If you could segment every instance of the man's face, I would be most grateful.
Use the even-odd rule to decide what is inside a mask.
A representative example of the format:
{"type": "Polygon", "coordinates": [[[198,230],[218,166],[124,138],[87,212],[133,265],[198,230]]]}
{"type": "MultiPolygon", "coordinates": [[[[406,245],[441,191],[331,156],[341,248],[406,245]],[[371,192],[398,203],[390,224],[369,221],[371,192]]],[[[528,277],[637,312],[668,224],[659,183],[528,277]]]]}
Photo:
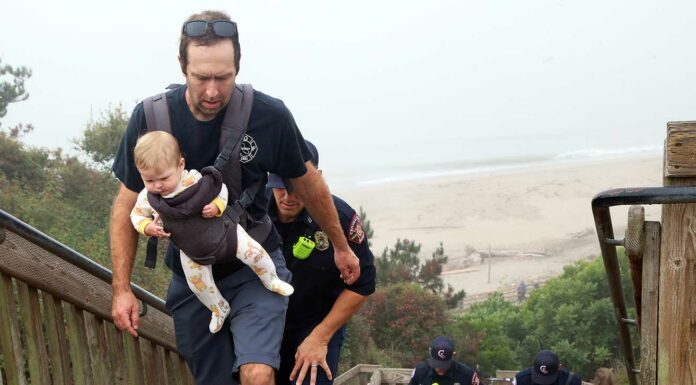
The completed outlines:
{"type": "Polygon", "coordinates": [[[186,101],[192,113],[199,121],[208,121],[214,118],[229,102],[232,94],[236,75],[236,69],[234,65],[234,49],[231,40],[225,39],[211,46],[200,46],[193,43],[188,46],[188,63],[186,67],[186,80],[187,84],[186,101]]]}
{"type": "Polygon", "coordinates": [[[291,193],[287,193],[287,189],[281,188],[273,188],[273,193],[277,208],[278,216],[281,222],[286,223],[290,222],[296,219],[305,206],[303,202],[297,197],[295,192],[291,193]]]}
{"type": "Polygon", "coordinates": [[[441,376],[443,376],[447,371],[447,369],[440,368],[436,368],[434,369],[437,374],[441,376]]]}

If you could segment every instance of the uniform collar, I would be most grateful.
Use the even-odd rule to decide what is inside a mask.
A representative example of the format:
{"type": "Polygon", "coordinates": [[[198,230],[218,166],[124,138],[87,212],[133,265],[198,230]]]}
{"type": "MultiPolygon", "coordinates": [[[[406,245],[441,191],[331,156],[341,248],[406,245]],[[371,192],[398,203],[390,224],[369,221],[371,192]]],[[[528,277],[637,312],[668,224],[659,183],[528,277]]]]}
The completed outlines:
{"type": "MultiPolygon", "coordinates": [[[[451,374],[454,373],[456,366],[457,362],[453,360],[450,366],[444,375],[440,376],[441,377],[451,377],[451,374]]],[[[437,375],[439,376],[436,371],[431,367],[428,364],[429,371],[429,375],[437,375]]]]}

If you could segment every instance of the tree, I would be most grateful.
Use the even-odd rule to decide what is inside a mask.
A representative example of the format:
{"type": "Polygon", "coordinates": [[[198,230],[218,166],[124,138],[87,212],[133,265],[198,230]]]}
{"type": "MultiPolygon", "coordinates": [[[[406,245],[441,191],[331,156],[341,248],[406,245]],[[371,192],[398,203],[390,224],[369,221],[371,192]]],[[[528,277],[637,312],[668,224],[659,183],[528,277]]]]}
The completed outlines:
{"type": "Polygon", "coordinates": [[[367,215],[362,206],[360,206],[359,211],[359,216],[361,220],[363,230],[368,241],[368,247],[372,247],[372,242],[371,240],[374,234],[374,231],[372,227],[369,219],[367,219],[367,215]]]}
{"type": "Polygon", "coordinates": [[[444,298],[449,308],[454,308],[466,296],[463,290],[455,292],[451,285],[445,286],[440,276],[448,258],[445,254],[442,242],[429,259],[422,264],[420,256],[421,245],[408,239],[398,239],[393,249],[385,248],[381,256],[376,260],[377,278],[378,283],[386,285],[404,282],[416,282],[423,288],[444,298]]]}
{"type": "Polygon", "coordinates": [[[398,366],[396,361],[389,356],[380,351],[373,339],[374,330],[370,326],[370,324],[363,314],[359,313],[353,316],[347,325],[345,338],[339,363],[339,373],[344,372],[358,364],[378,364],[387,367],[393,367],[398,366]]]}
{"type": "Polygon", "coordinates": [[[399,367],[412,367],[417,362],[425,358],[429,344],[434,336],[442,334],[451,322],[449,317],[446,313],[446,306],[443,299],[413,283],[398,283],[379,288],[370,298],[363,307],[360,314],[364,316],[371,330],[373,330],[372,336],[377,347],[399,367]]]}
{"type": "Polygon", "coordinates": [[[421,245],[407,239],[397,239],[393,249],[385,248],[381,256],[375,261],[377,273],[377,283],[386,285],[403,282],[415,282],[420,268],[420,261],[419,254],[421,249],[421,245]]]}
{"type": "Polygon", "coordinates": [[[2,61],[0,57],[0,79],[8,75],[10,79],[0,82],[0,118],[6,117],[7,112],[7,108],[10,103],[14,103],[26,100],[29,96],[29,94],[25,92],[24,81],[31,77],[31,70],[23,66],[16,68],[9,65],[2,65],[2,61]]]}
{"type": "MultiPolygon", "coordinates": [[[[620,357],[616,355],[621,351],[613,308],[609,296],[608,284],[601,257],[591,262],[583,261],[565,267],[563,275],[548,281],[543,287],[533,291],[525,302],[518,305],[504,299],[499,292],[482,303],[477,304],[456,319],[451,333],[468,342],[471,349],[466,350],[472,362],[479,363],[485,372],[493,373],[497,369],[519,369],[530,366],[534,356],[539,350],[548,349],[555,351],[565,366],[587,378],[591,378],[596,368],[614,364],[620,357]]],[[[622,273],[622,284],[627,297],[631,298],[631,286],[627,258],[620,253],[619,260],[622,273]]],[[[629,307],[629,314],[635,313],[635,308],[629,307]]],[[[634,341],[634,346],[639,346],[638,341],[634,341]]]]}
{"type": "MultiPolygon", "coordinates": [[[[605,270],[600,257],[591,262],[579,262],[571,266],[567,266],[561,276],[548,282],[545,286],[532,292],[529,299],[522,305],[520,315],[526,334],[522,344],[525,360],[530,363],[534,354],[542,348],[554,350],[568,367],[589,378],[597,367],[608,366],[617,358],[615,354],[621,351],[612,303],[609,298],[609,290],[605,270]]],[[[627,258],[622,254],[619,259],[622,273],[622,284],[627,297],[631,298],[632,288],[628,271],[627,258]]],[[[630,307],[629,312],[634,313],[634,308],[630,307]]]]}
{"type": "MultiPolygon", "coordinates": [[[[10,78],[0,82],[0,118],[6,117],[8,105],[14,103],[26,100],[30,95],[25,91],[24,82],[31,77],[31,71],[24,66],[17,68],[7,65],[3,66],[0,58],[0,80],[4,77],[10,78]]],[[[9,129],[9,134],[11,138],[19,138],[25,134],[33,130],[33,125],[20,123],[9,129]]]]}
{"type": "Polygon", "coordinates": [[[455,331],[460,331],[458,338],[464,341],[473,341],[477,343],[462,346],[469,346],[469,355],[475,357],[473,362],[479,364],[483,372],[494,373],[496,369],[519,369],[519,346],[520,334],[516,327],[521,324],[519,320],[518,307],[514,304],[504,299],[502,293],[496,292],[485,301],[472,306],[467,313],[455,320],[455,331]]]}
{"type": "MultiPolygon", "coordinates": [[[[111,202],[116,191],[117,182],[108,170],[92,168],[74,156],[66,156],[60,148],[52,150],[27,146],[21,141],[22,135],[32,128],[20,125],[5,132],[0,130],[0,208],[6,211],[64,244],[80,252],[104,266],[111,266],[108,233],[111,202]]],[[[87,136],[94,141],[85,140],[85,149],[104,154],[115,151],[116,147],[103,145],[98,140],[107,141],[109,129],[119,126],[118,122],[127,120],[121,108],[117,107],[104,116],[100,122],[90,122],[93,129],[87,136]],[[98,138],[97,132],[105,134],[98,138]]],[[[170,273],[163,268],[155,270],[145,268],[140,264],[135,264],[133,271],[133,282],[162,297],[165,293],[170,273]]],[[[28,76],[28,70],[14,70],[4,66],[2,70],[16,75],[14,83],[3,82],[1,88],[3,112],[10,102],[26,100],[21,80],[28,76]]],[[[145,242],[140,242],[137,256],[145,256],[145,242]]],[[[108,157],[92,158],[106,162],[108,157]]]]}
{"type": "Polygon", "coordinates": [[[21,141],[21,135],[0,131],[0,170],[0,174],[4,175],[8,181],[12,181],[17,187],[23,188],[31,192],[42,191],[50,177],[47,172],[50,167],[52,152],[41,149],[28,148],[21,141]]]}
{"type": "Polygon", "coordinates": [[[101,113],[100,117],[96,120],[90,120],[81,138],[75,141],[77,148],[86,154],[98,165],[104,169],[108,169],[113,161],[122,136],[128,124],[129,116],[120,104],[101,113]]]}

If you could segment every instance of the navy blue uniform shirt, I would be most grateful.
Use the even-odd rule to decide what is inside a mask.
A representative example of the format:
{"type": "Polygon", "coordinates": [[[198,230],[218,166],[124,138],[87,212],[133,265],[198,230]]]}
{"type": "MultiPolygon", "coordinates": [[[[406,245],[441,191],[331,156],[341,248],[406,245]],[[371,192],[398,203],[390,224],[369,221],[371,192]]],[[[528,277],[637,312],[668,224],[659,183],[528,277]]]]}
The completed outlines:
{"type": "MultiPolygon", "coordinates": [[[[568,377],[570,373],[567,369],[560,368],[558,372],[558,376],[556,380],[552,385],[582,385],[582,379],[578,375],[574,374],[572,378],[568,384],[568,377]]],[[[516,385],[532,385],[536,384],[532,381],[532,368],[528,368],[519,372],[515,377],[516,385]]]]}
{"type": "Polygon", "coordinates": [[[293,273],[292,284],[295,290],[290,299],[286,319],[286,330],[319,324],[329,312],[342,290],[347,289],[364,296],[372,294],[375,290],[375,276],[374,257],[367,244],[367,239],[363,231],[359,216],[348,204],[336,196],[332,196],[336,207],[340,223],[349,245],[360,261],[361,274],[358,280],[351,285],[346,285],[340,278],[340,273],[335,264],[333,246],[316,222],[311,218],[306,210],[302,211],[294,222],[285,224],[278,221],[276,204],[272,194],[270,194],[269,215],[284,242],[282,248],[288,269],[293,273]],[[301,260],[293,256],[293,246],[301,236],[308,238],[317,244],[307,259],[301,260]]]}
{"type": "Polygon", "coordinates": [[[429,366],[427,362],[422,362],[418,364],[414,370],[410,381],[407,385],[430,385],[434,384],[443,385],[452,385],[456,384],[465,385],[478,385],[479,381],[478,376],[473,369],[457,361],[453,361],[451,366],[443,376],[438,375],[436,371],[429,366]]]}

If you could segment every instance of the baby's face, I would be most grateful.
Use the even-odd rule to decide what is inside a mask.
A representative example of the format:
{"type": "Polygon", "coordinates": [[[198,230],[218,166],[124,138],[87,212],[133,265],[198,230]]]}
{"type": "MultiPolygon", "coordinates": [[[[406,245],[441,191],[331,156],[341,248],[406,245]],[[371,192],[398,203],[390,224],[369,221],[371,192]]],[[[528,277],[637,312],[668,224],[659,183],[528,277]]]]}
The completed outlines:
{"type": "Polygon", "coordinates": [[[148,192],[165,196],[175,191],[179,183],[181,172],[180,168],[175,166],[172,166],[159,169],[141,169],[139,170],[144,183],[145,187],[148,192]]]}

